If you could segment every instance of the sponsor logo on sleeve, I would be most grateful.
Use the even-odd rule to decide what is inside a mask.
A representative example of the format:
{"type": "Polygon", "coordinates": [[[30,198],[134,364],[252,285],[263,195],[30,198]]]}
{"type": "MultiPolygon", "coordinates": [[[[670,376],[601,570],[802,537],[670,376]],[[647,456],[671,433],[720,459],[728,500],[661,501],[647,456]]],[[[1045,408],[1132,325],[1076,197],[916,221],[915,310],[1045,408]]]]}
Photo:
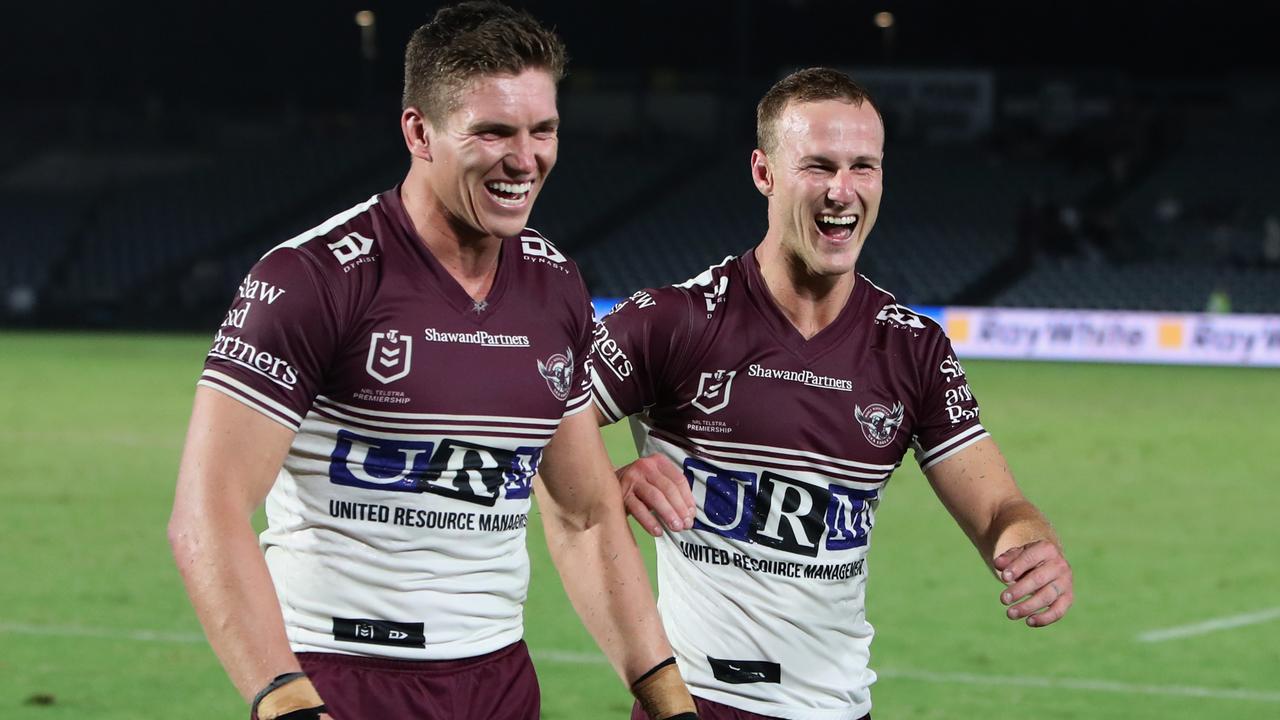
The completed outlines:
{"type": "Polygon", "coordinates": [[[262,280],[254,279],[250,273],[239,285],[238,292],[239,297],[248,300],[261,300],[271,305],[287,292],[285,289],[262,280]]]}
{"type": "Polygon", "coordinates": [[[408,375],[411,369],[412,347],[412,337],[400,334],[398,330],[389,330],[383,333],[372,333],[367,359],[366,368],[370,376],[386,385],[408,375]]]}
{"type": "Polygon", "coordinates": [[[645,309],[655,306],[656,302],[650,294],[642,290],[632,294],[629,298],[639,309],[645,309]]]}
{"type": "Polygon", "coordinates": [[[628,357],[616,341],[611,338],[607,326],[603,323],[596,323],[594,334],[593,347],[597,356],[608,369],[620,380],[626,381],[633,373],[633,367],[628,357]]]}
{"type": "Polygon", "coordinates": [[[374,244],[374,240],[353,231],[336,242],[327,245],[339,263],[343,266],[344,272],[349,272],[357,266],[375,259],[369,256],[374,244]]]}
{"type": "Polygon", "coordinates": [[[562,401],[567,400],[572,387],[573,369],[573,354],[571,348],[566,348],[565,353],[553,355],[545,361],[538,359],[537,364],[538,372],[546,381],[551,392],[556,399],[562,401]]]}
{"type": "Polygon", "coordinates": [[[946,407],[950,424],[955,425],[968,420],[978,419],[979,411],[969,385],[966,383],[958,387],[949,388],[945,391],[946,407]]]}
{"type": "Polygon", "coordinates": [[[288,361],[264,350],[260,350],[252,344],[244,341],[237,337],[226,335],[219,328],[208,356],[225,360],[247,369],[288,390],[294,389],[298,381],[298,373],[288,361]]]}
{"type": "Polygon", "coordinates": [[[904,405],[900,402],[896,402],[891,409],[880,403],[871,404],[864,409],[861,405],[855,405],[855,418],[861,426],[865,437],[873,446],[881,448],[890,444],[904,419],[904,405]]]}
{"type": "Polygon", "coordinates": [[[712,414],[729,405],[732,383],[737,371],[716,370],[712,372],[701,372],[699,380],[699,384],[696,396],[692,399],[692,405],[707,414],[712,414]]]}
{"type": "Polygon", "coordinates": [[[252,301],[245,301],[240,307],[230,309],[221,325],[222,328],[231,327],[242,329],[252,306],[252,301]]]}
{"type": "Polygon", "coordinates": [[[949,355],[942,362],[939,367],[939,372],[946,377],[948,383],[966,376],[963,368],[953,355],[949,355]]]}

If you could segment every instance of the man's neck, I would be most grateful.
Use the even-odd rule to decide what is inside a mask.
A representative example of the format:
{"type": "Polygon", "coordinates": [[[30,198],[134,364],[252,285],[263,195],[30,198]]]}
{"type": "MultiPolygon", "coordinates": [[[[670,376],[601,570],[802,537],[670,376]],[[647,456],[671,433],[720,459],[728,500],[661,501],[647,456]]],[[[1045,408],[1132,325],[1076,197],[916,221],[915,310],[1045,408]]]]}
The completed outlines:
{"type": "Polygon", "coordinates": [[[492,287],[496,273],[502,239],[481,233],[459,221],[448,212],[422,181],[411,174],[401,186],[400,197],[408,217],[421,242],[462,288],[475,300],[484,300],[492,287]]]}
{"type": "Polygon", "coordinates": [[[756,258],[765,284],[774,302],[799,333],[808,341],[837,319],[850,297],[856,282],[856,272],[851,272],[835,276],[815,275],[798,258],[783,251],[779,243],[766,240],[755,249],[756,258]]]}

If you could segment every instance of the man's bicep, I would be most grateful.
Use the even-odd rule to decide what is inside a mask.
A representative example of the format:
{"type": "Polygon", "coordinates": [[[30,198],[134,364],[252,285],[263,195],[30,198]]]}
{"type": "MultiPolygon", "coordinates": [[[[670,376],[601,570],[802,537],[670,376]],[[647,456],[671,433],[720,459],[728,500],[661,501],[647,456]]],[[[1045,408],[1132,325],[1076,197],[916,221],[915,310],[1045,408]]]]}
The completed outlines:
{"type": "Polygon", "coordinates": [[[272,486],[295,435],[292,429],[232,396],[203,385],[197,389],[181,463],[175,501],[175,513],[218,505],[227,510],[250,513],[261,503],[272,486]]]}
{"type": "Polygon", "coordinates": [[[539,470],[545,497],[558,507],[570,512],[588,510],[602,501],[604,493],[617,492],[616,483],[602,482],[613,477],[613,471],[595,417],[586,412],[579,412],[564,418],[552,439],[544,450],[539,470]]]}
{"type": "Polygon", "coordinates": [[[925,473],[935,493],[965,532],[971,536],[984,532],[1001,507],[1010,501],[1022,499],[1022,495],[1004,458],[993,439],[985,437],[929,468],[925,473]]]}

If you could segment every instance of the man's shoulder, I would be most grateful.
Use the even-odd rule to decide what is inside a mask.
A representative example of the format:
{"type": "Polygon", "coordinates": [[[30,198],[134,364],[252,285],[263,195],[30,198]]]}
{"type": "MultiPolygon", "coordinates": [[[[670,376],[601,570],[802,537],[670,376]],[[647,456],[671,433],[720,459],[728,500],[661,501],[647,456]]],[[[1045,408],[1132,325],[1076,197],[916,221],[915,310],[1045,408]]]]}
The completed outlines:
{"type": "Polygon", "coordinates": [[[377,264],[383,256],[382,239],[377,231],[374,215],[383,196],[377,194],[366,201],[340,212],[321,223],[275,246],[262,257],[260,264],[271,262],[280,263],[282,258],[291,256],[304,262],[321,275],[345,276],[364,266],[377,264]]]}
{"type": "Polygon", "coordinates": [[[860,320],[869,326],[874,346],[899,345],[904,346],[913,354],[928,350],[946,337],[942,326],[926,313],[900,302],[891,292],[882,288],[863,275],[858,275],[859,282],[866,283],[868,295],[862,306],[860,320]]]}
{"type": "Polygon", "coordinates": [[[525,228],[517,237],[512,239],[519,253],[517,271],[528,276],[553,284],[563,284],[577,292],[581,289],[582,283],[579,267],[547,237],[533,228],[525,228]]]}
{"type": "Polygon", "coordinates": [[[715,312],[726,300],[732,284],[737,283],[736,265],[741,258],[729,256],[686,281],[658,288],[645,288],[634,293],[614,307],[610,314],[622,314],[645,317],[667,330],[680,323],[707,324],[723,314],[715,312]]]}

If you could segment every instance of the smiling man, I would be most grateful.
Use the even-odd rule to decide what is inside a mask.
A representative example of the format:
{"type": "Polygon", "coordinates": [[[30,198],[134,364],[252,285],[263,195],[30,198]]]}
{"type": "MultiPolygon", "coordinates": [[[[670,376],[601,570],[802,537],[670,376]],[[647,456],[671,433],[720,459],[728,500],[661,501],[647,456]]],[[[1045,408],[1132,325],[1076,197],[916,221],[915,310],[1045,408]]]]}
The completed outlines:
{"type": "Polygon", "coordinates": [[[1073,599],[1072,574],[1050,524],[1021,494],[996,446],[978,420],[977,404],[943,330],[855,272],[856,261],[876,222],[883,191],[884,125],[867,91],[838,71],[819,68],[800,71],[778,82],[759,103],[752,178],[768,202],[768,231],[753,251],[725,261],[682,285],[638,293],[606,317],[596,330],[593,393],[600,423],[634,416],[645,457],[618,471],[627,509],[658,539],[659,610],[702,719],[856,720],[871,711],[869,652],[873,632],[864,607],[868,549],[881,491],[910,448],[936,493],[1006,587],[1000,594],[1008,617],[1038,628],[1061,619],[1073,599]]]}
{"type": "Polygon", "coordinates": [[[169,528],[174,554],[211,645],[258,720],[319,718],[529,720],[539,717],[539,691],[522,633],[529,573],[524,534],[535,482],[548,542],[571,601],[611,662],[652,718],[694,718],[692,700],[678,674],[592,413],[587,366],[592,333],[592,311],[578,270],[547,239],[523,226],[557,156],[556,86],[566,61],[560,40],[526,14],[482,1],[443,9],[408,42],[401,128],[412,163],[403,183],[270,250],[247,276],[214,342],[199,382],[169,528]],[[265,498],[268,525],[259,545],[249,519],[265,498]]]}

